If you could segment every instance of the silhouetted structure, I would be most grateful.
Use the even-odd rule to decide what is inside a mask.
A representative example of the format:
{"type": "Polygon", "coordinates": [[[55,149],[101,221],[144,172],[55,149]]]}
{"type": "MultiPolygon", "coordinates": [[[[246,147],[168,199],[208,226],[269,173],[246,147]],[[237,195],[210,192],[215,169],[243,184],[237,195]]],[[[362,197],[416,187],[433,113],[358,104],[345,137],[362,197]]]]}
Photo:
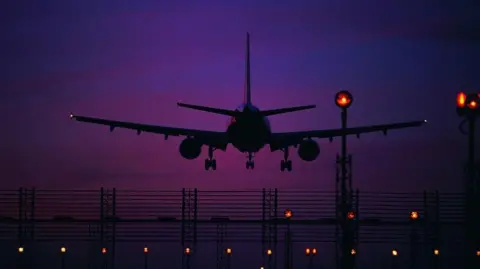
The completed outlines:
{"type": "MultiPolygon", "coordinates": [[[[275,189],[267,189],[260,191],[238,191],[222,192],[190,190],[174,191],[123,191],[112,189],[102,189],[98,191],[58,191],[22,189],[15,191],[0,191],[1,226],[0,240],[12,242],[27,249],[23,255],[33,255],[39,244],[54,241],[61,243],[77,241],[89,242],[92,252],[90,263],[92,268],[101,264],[106,268],[115,268],[116,244],[120,242],[178,242],[184,251],[190,249],[188,255],[184,255],[183,268],[188,268],[190,257],[194,256],[197,242],[218,242],[217,259],[219,266],[228,266],[230,258],[226,256],[226,244],[237,241],[262,243],[265,268],[274,268],[279,258],[278,243],[290,238],[292,243],[305,242],[336,242],[335,228],[343,221],[336,213],[335,193],[315,191],[279,191],[275,189]],[[279,214],[287,207],[294,213],[290,220],[279,214]],[[288,227],[291,227],[291,237],[285,237],[288,227]],[[267,254],[269,248],[274,255],[267,254]]],[[[411,245],[410,261],[415,262],[422,252],[431,258],[429,264],[434,264],[433,249],[440,249],[444,255],[455,250],[455,245],[463,240],[456,232],[465,222],[462,205],[465,196],[458,194],[440,194],[436,192],[428,192],[413,194],[362,193],[355,191],[351,196],[356,203],[355,216],[348,215],[347,219],[357,231],[355,256],[363,252],[358,243],[390,243],[398,246],[411,245]],[[449,237],[448,242],[453,246],[450,250],[440,239],[445,234],[449,237]]]]}
{"type": "Polygon", "coordinates": [[[480,93],[474,93],[466,94],[462,92],[457,95],[457,114],[464,118],[464,119],[459,127],[461,132],[466,135],[468,135],[468,155],[466,167],[465,166],[466,176],[465,192],[466,194],[465,207],[467,214],[466,230],[468,241],[467,248],[465,252],[467,264],[472,269],[480,267],[480,262],[477,256],[480,254],[480,232],[478,227],[480,227],[480,219],[479,215],[480,211],[480,181],[480,167],[476,164],[475,157],[475,126],[477,118],[480,114],[480,93]],[[464,130],[464,125],[468,124],[468,130],[464,130]],[[467,251],[470,249],[477,249],[474,251],[467,251]]]}
{"type": "Polygon", "coordinates": [[[355,255],[351,255],[352,250],[356,250],[356,228],[358,227],[354,221],[358,213],[358,207],[355,207],[352,185],[352,176],[351,172],[352,162],[352,157],[348,154],[347,143],[347,116],[348,109],[353,102],[353,96],[347,91],[340,91],[335,96],[335,103],[341,110],[341,127],[342,131],[341,142],[341,155],[336,157],[336,190],[337,220],[340,220],[336,233],[337,238],[336,257],[337,268],[348,269],[353,269],[355,266],[355,255]],[[341,233],[337,232],[340,227],[341,233]]]}

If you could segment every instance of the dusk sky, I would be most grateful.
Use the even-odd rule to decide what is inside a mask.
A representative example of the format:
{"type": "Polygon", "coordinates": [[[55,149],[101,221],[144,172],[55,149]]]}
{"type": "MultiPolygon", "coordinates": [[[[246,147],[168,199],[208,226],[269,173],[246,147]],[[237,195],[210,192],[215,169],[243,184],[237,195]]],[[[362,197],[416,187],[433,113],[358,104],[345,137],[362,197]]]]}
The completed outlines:
{"type": "Polygon", "coordinates": [[[347,89],[356,97],[351,109],[350,125],[354,126],[427,119],[427,126],[389,132],[388,137],[378,133],[349,138],[354,161],[353,184],[366,191],[414,191],[427,188],[448,191],[462,191],[463,169],[467,147],[466,140],[457,129],[460,121],[455,112],[455,95],[461,89],[479,91],[480,36],[478,12],[465,1],[397,1],[317,1],[298,0],[256,1],[52,1],[41,1],[11,1],[0,4],[1,32],[0,112],[3,120],[0,141],[1,187],[35,186],[41,188],[90,188],[109,187],[143,189],[179,189],[186,186],[207,189],[261,188],[265,187],[334,189],[334,156],[339,150],[339,141],[319,140],[321,154],[314,163],[304,163],[292,149],[293,169],[292,173],[280,172],[281,152],[271,153],[267,147],[255,157],[255,170],[245,170],[245,156],[230,146],[226,152],[216,152],[217,171],[205,171],[203,163],[207,153],[206,147],[197,160],[189,161],[182,158],[177,150],[182,138],[172,137],[165,142],[163,136],[118,129],[110,134],[108,127],[71,121],[68,113],[111,119],[169,126],[221,131],[226,129],[227,117],[176,107],[176,101],[233,109],[243,101],[245,32],[251,33],[252,101],[262,109],[311,104],[318,105],[314,110],[271,117],[273,131],[291,131],[340,127],[339,112],[333,102],[335,91],[347,89]]]}

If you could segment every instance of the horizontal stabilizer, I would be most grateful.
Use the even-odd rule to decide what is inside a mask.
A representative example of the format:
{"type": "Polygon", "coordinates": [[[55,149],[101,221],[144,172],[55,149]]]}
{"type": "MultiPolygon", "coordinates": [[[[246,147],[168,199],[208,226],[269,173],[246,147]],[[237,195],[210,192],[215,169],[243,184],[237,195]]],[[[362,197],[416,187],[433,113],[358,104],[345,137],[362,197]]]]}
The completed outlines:
{"type": "Polygon", "coordinates": [[[212,113],[217,114],[232,116],[236,115],[238,112],[231,110],[216,108],[209,107],[196,105],[188,104],[177,102],[177,104],[179,107],[183,107],[196,110],[212,113]]]}
{"type": "Polygon", "coordinates": [[[316,105],[308,105],[306,106],[301,106],[284,108],[269,110],[265,110],[261,112],[264,117],[275,115],[288,113],[298,111],[312,109],[316,107],[316,105]]]}

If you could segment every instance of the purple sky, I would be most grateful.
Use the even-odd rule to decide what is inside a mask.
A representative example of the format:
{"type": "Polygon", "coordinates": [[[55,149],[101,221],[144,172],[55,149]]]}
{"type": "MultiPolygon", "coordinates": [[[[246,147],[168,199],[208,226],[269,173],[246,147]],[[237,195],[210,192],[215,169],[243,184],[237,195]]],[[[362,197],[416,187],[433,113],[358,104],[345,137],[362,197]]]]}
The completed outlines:
{"type": "Polygon", "coordinates": [[[2,187],[35,186],[45,188],[96,188],[102,186],[138,189],[196,187],[204,189],[258,188],[265,187],[334,189],[334,160],[338,147],[338,139],[331,144],[326,140],[319,141],[323,151],[315,163],[304,163],[293,153],[294,172],[281,173],[278,165],[283,155],[265,150],[257,154],[255,171],[245,170],[245,156],[232,148],[216,154],[218,171],[204,171],[203,164],[206,152],[196,161],[183,160],[177,150],[182,138],[172,138],[165,142],[161,136],[117,129],[111,134],[106,127],[74,122],[67,119],[70,111],[83,115],[154,124],[211,130],[225,130],[227,117],[177,108],[176,100],[233,109],[242,101],[245,31],[251,32],[252,98],[254,103],[264,109],[313,103],[318,107],[311,111],[271,117],[273,131],[290,131],[339,127],[339,113],[332,100],[338,89],[349,89],[356,98],[351,110],[351,125],[358,125],[429,119],[427,127],[391,132],[386,138],[381,134],[364,135],[360,140],[351,138],[351,152],[354,156],[354,184],[362,189],[412,191],[419,188],[461,191],[466,141],[456,129],[460,121],[455,114],[455,94],[462,87],[479,90],[478,70],[480,37],[471,18],[475,12],[460,1],[451,2],[448,7],[437,1],[356,1],[120,1],[86,1],[17,1],[0,5],[2,57],[0,112],[3,116],[3,127],[0,133],[0,163],[2,171],[2,187]]]}

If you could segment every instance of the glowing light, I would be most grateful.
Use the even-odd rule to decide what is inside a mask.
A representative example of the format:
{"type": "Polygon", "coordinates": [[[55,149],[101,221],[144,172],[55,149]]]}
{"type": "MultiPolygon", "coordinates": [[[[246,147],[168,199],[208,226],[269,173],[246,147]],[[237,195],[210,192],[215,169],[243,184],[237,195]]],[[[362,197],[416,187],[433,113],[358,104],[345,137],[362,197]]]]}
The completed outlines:
{"type": "Polygon", "coordinates": [[[19,253],[23,253],[24,252],[24,248],[23,247],[19,247],[18,250],[19,253]]]}
{"type": "Polygon", "coordinates": [[[230,255],[232,253],[232,249],[231,248],[227,248],[226,251],[226,253],[230,255]]]}
{"type": "Polygon", "coordinates": [[[268,256],[272,255],[272,250],[270,249],[268,249],[266,253],[267,253],[268,256]]]}
{"type": "Polygon", "coordinates": [[[315,248],[312,249],[312,254],[315,255],[317,254],[317,249],[315,248]]]}
{"type": "Polygon", "coordinates": [[[101,250],[102,254],[106,254],[107,252],[107,248],[102,248],[101,250]]]}
{"type": "Polygon", "coordinates": [[[354,249],[353,248],[350,252],[351,255],[356,255],[356,250],[354,249]]]}
{"type": "Polygon", "coordinates": [[[187,255],[189,255],[191,253],[191,249],[189,248],[185,248],[184,254],[185,253],[187,255]]]}
{"type": "Polygon", "coordinates": [[[290,209],[286,209],[284,213],[284,215],[286,219],[290,219],[293,215],[292,211],[290,209]]]}
{"type": "Polygon", "coordinates": [[[414,211],[413,210],[410,214],[410,218],[413,220],[414,220],[418,219],[419,215],[418,212],[414,211]]]}
{"type": "Polygon", "coordinates": [[[149,251],[148,247],[144,247],[143,251],[144,253],[148,253],[149,251]]]}
{"type": "Polygon", "coordinates": [[[433,253],[434,253],[435,256],[438,256],[439,254],[439,250],[438,249],[434,249],[433,253]]]}
{"type": "Polygon", "coordinates": [[[67,249],[65,247],[61,247],[60,252],[62,253],[66,253],[67,249]]]}
{"type": "Polygon", "coordinates": [[[480,256],[480,251],[479,249],[476,253],[476,256],[480,256]]]}
{"type": "Polygon", "coordinates": [[[392,249],[392,256],[398,256],[398,251],[394,249],[393,251],[392,249]]]}
{"type": "Polygon", "coordinates": [[[306,255],[310,255],[311,251],[310,248],[306,248],[305,251],[306,255]]]}
{"type": "Polygon", "coordinates": [[[351,220],[353,220],[355,217],[355,213],[353,211],[349,211],[347,214],[347,218],[351,220]]]}
{"type": "Polygon", "coordinates": [[[473,100],[468,103],[468,107],[472,109],[475,109],[477,106],[478,105],[476,101],[473,100]]]}
{"type": "Polygon", "coordinates": [[[462,92],[460,92],[459,94],[458,92],[457,99],[457,106],[461,108],[463,108],[465,106],[466,98],[466,94],[462,92]]]}
{"type": "Polygon", "coordinates": [[[335,97],[335,102],[338,107],[343,108],[348,108],[351,104],[353,100],[353,98],[351,94],[347,91],[341,91],[337,93],[335,97]]]}

